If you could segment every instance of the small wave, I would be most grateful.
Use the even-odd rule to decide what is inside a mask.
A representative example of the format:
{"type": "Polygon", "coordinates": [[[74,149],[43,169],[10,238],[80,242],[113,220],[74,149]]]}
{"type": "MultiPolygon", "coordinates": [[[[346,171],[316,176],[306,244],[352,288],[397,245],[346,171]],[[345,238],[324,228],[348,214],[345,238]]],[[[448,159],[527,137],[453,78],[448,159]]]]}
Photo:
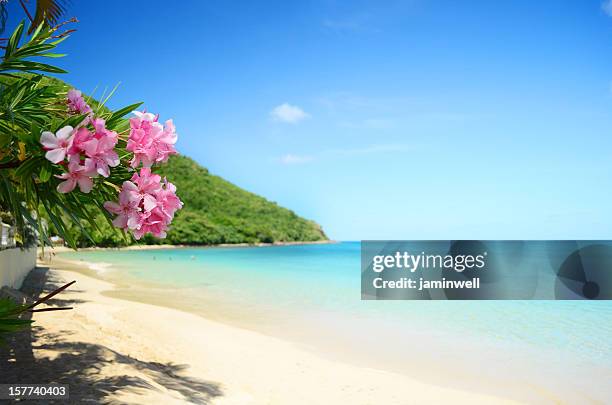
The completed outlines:
{"type": "Polygon", "coordinates": [[[85,265],[90,269],[100,274],[107,272],[112,266],[112,263],[100,262],[84,262],[85,265]]]}

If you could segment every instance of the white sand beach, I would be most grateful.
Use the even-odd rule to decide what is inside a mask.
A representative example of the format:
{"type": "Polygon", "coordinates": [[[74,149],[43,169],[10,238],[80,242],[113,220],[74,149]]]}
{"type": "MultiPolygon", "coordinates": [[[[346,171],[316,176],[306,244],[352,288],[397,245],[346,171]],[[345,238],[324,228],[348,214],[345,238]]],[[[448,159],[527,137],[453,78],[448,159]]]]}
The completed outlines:
{"type": "Polygon", "coordinates": [[[46,291],[67,281],[76,280],[76,284],[53,301],[53,305],[74,305],[74,310],[34,314],[35,325],[32,331],[31,347],[20,348],[26,355],[17,356],[11,376],[16,379],[27,375],[32,382],[69,384],[72,401],[116,401],[120,403],[142,403],[289,404],[324,404],[501,403],[511,402],[501,398],[424,383],[402,375],[336,362],[302,349],[283,340],[205,319],[199,316],[168,308],[107,297],[102,292],[114,289],[111,284],[71,270],[39,269],[39,276],[46,278],[46,291]]]}

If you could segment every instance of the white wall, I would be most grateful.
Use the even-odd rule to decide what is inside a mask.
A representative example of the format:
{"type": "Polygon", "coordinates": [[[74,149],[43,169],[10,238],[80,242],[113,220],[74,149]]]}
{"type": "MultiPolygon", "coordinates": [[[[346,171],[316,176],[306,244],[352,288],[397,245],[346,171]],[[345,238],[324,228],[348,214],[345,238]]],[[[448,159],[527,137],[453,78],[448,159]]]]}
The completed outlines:
{"type": "Polygon", "coordinates": [[[36,266],[36,255],[37,249],[34,247],[23,251],[18,248],[13,248],[4,250],[0,250],[0,287],[5,285],[16,289],[20,288],[27,273],[36,266]]]}

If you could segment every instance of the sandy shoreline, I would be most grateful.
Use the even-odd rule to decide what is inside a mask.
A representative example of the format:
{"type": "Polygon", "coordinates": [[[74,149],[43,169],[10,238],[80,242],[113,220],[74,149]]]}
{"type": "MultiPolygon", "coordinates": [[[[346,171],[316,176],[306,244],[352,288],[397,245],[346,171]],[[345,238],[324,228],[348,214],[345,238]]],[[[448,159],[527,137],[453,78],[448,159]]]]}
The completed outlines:
{"type": "MultiPolygon", "coordinates": [[[[349,404],[462,403],[510,403],[500,398],[421,382],[403,375],[345,364],[321,357],[280,339],[205,319],[199,316],[172,309],[109,297],[104,292],[115,288],[112,284],[75,271],[50,269],[44,270],[48,289],[65,281],[77,280],[77,285],[57,299],[56,305],[73,305],[75,310],[35,314],[36,336],[32,362],[44,364],[29,370],[21,365],[18,372],[38,376],[39,383],[59,382],[70,384],[72,394],[81,400],[91,399],[126,403],[179,403],[260,404],[349,404]],[[94,388],[109,383],[113,388],[99,392],[94,388]],[[128,384],[118,384],[127,379],[128,384]]],[[[54,267],[62,267],[61,263],[54,263],[54,267]]]]}
{"type": "MultiPolygon", "coordinates": [[[[261,243],[250,244],[248,243],[224,244],[208,245],[172,245],[168,244],[150,245],[133,245],[121,247],[95,247],[79,248],[78,251],[103,251],[134,250],[149,250],[172,249],[197,248],[217,248],[264,247],[287,246],[313,245],[330,244],[340,243],[334,240],[324,240],[322,241],[309,241],[287,242],[261,243]]],[[[63,246],[53,246],[51,247],[45,247],[44,249],[45,255],[49,252],[61,253],[64,252],[74,252],[75,250],[69,247],[63,246]]],[[[43,248],[38,248],[39,255],[43,252],[43,248]]]]}

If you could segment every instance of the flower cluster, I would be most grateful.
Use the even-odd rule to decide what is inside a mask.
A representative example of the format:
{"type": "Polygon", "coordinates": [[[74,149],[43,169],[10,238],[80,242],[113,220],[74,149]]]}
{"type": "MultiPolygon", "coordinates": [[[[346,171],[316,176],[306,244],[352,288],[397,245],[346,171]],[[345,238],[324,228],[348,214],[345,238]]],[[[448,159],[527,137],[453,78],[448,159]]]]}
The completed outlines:
{"type": "Polygon", "coordinates": [[[68,108],[70,113],[77,114],[88,114],[92,113],[92,109],[85,101],[81,94],[81,91],[74,89],[70,89],[67,94],[67,102],[68,108]]]}
{"type": "Polygon", "coordinates": [[[118,133],[106,129],[104,119],[96,118],[91,121],[94,129],[93,133],[83,126],[76,131],[71,150],[74,153],[81,153],[85,155],[87,159],[93,161],[97,173],[104,177],[108,177],[110,173],[109,167],[114,167],[118,166],[120,162],[117,154],[114,149],[118,141],[118,133]]]}
{"type": "Polygon", "coordinates": [[[172,120],[167,120],[164,125],[160,124],[156,115],[145,112],[133,112],[137,116],[130,119],[130,133],[126,149],[134,154],[131,164],[135,169],[142,162],[143,166],[148,167],[156,163],[166,162],[169,156],[177,153],[174,146],[177,140],[177,136],[172,120]]]}
{"type": "Polygon", "coordinates": [[[81,192],[88,193],[92,188],[93,184],[92,179],[98,175],[108,177],[110,173],[109,167],[115,167],[119,165],[119,158],[114,148],[118,141],[118,136],[116,132],[106,129],[104,120],[97,118],[93,120],[94,132],[90,131],[87,127],[81,127],[76,130],[70,126],[66,126],[60,129],[56,134],[46,131],[41,134],[40,142],[47,151],[45,155],[47,159],[56,164],[68,159],[68,172],[56,177],[66,180],[58,186],[58,191],[62,193],[71,192],[78,183],[81,192]]]}
{"type": "Polygon", "coordinates": [[[135,173],[130,180],[123,183],[119,196],[119,202],[105,202],[104,207],[110,212],[118,216],[112,221],[116,227],[131,231],[136,239],[140,239],[144,234],[149,233],[158,238],[164,238],[169,225],[173,218],[176,211],[184,205],[176,195],[176,187],[164,178],[163,183],[160,175],[152,174],[150,168],[142,167],[139,173],[135,173]]]}
{"type": "MultiPolygon", "coordinates": [[[[174,145],[178,139],[172,120],[166,121],[163,125],[158,122],[158,116],[150,113],[136,111],[130,121],[129,137],[123,140],[127,152],[132,152],[133,156],[130,162],[131,170],[143,165],[139,172],[134,173],[130,180],[122,183],[117,202],[107,201],[104,206],[108,212],[118,215],[113,221],[114,226],[131,232],[137,240],[147,233],[163,239],[175,213],[183,204],[177,196],[175,186],[158,175],[152,173],[150,168],[153,164],[166,162],[169,156],[177,153],[174,145]]],[[[46,151],[45,157],[51,162],[65,166],[67,171],[55,177],[63,180],[57,187],[58,193],[70,193],[78,186],[81,192],[88,193],[95,187],[93,179],[99,176],[106,178],[110,177],[110,168],[119,166],[121,162],[115,148],[120,139],[117,133],[107,128],[105,120],[95,116],[93,111],[83,98],[80,91],[73,89],[68,92],[67,99],[68,110],[72,114],[87,114],[86,119],[76,128],[67,125],[54,133],[46,131],[41,134],[40,141],[46,151]]]]}

